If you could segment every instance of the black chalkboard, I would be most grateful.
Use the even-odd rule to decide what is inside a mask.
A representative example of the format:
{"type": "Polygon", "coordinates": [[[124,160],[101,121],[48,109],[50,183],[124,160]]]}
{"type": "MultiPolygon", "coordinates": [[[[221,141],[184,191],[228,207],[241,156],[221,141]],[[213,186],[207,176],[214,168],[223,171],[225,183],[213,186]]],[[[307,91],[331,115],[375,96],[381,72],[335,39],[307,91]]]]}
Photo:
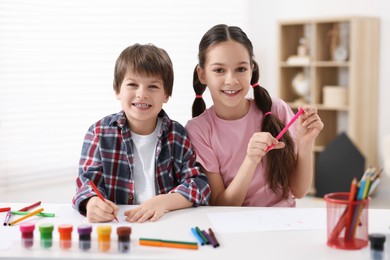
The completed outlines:
{"type": "Polygon", "coordinates": [[[363,174],[365,169],[365,158],[345,133],[342,133],[326,146],[323,152],[319,153],[316,162],[315,179],[316,197],[323,197],[326,193],[338,192],[349,192],[352,180],[355,176],[359,180],[363,174]]]}

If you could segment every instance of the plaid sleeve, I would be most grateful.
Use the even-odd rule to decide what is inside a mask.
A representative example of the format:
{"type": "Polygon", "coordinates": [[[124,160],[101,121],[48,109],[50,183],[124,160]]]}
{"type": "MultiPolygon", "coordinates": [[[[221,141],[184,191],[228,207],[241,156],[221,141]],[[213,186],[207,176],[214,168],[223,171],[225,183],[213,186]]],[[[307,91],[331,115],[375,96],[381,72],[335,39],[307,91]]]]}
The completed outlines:
{"type": "Polygon", "coordinates": [[[95,132],[96,127],[91,126],[87,132],[85,136],[83,144],[80,158],[79,163],[79,167],[78,176],[76,180],[76,193],[72,200],[72,204],[74,208],[83,214],[85,211],[85,206],[82,202],[96,195],[95,193],[89,184],[90,180],[94,182],[104,197],[106,197],[106,193],[104,188],[103,177],[103,169],[101,157],[99,149],[99,140],[98,136],[95,132]]]}
{"type": "Polygon", "coordinates": [[[207,178],[205,174],[199,171],[199,165],[196,161],[196,155],[188,138],[186,134],[187,133],[183,133],[181,146],[179,150],[182,157],[176,156],[177,158],[181,158],[179,167],[181,183],[177,186],[173,188],[170,192],[174,192],[179,193],[190,201],[194,203],[194,206],[203,205],[208,205],[209,200],[211,193],[207,178]]]}

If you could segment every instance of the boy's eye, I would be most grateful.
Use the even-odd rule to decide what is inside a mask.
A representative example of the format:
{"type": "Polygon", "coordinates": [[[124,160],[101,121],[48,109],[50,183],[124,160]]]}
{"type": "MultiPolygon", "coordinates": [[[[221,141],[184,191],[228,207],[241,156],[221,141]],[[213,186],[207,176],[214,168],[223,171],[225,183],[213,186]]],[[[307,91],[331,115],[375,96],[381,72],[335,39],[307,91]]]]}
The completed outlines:
{"type": "Polygon", "coordinates": [[[131,88],[137,87],[137,84],[135,83],[131,83],[133,82],[127,84],[128,87],[133,87],[131,88]]]}

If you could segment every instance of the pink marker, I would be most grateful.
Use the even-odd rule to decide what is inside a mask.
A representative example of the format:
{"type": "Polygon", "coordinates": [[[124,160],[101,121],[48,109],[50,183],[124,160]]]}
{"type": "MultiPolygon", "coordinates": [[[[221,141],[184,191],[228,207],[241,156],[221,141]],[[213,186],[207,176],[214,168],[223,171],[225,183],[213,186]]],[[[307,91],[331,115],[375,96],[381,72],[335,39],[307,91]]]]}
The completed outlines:
{"type": "MultiPolygon", "coordinates": [[[[305,111],[301,108],[300,107],[298,111],[294,116],[282,130],[278,135],[276,138],[278,141],[288,129],[297,119],[297,118],[305,111]]],[[[271,145],[267,148],[266,153],[274,146],[273,144],[271,145]]]]}

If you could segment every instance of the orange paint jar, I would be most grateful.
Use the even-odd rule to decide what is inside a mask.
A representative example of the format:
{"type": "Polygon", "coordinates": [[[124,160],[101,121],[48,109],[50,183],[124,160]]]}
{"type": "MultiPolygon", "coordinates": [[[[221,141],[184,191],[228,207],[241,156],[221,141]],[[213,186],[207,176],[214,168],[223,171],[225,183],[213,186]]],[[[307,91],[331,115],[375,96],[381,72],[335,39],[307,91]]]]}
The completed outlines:
{"type": "Polygon", "coordinates": [[[72,236],[73,226],[69,224],[63,224],[58,226],[58,229],[60,237],[60,247],[63,249],[67,249],[71,248],[72,244],[72,236]]]}

